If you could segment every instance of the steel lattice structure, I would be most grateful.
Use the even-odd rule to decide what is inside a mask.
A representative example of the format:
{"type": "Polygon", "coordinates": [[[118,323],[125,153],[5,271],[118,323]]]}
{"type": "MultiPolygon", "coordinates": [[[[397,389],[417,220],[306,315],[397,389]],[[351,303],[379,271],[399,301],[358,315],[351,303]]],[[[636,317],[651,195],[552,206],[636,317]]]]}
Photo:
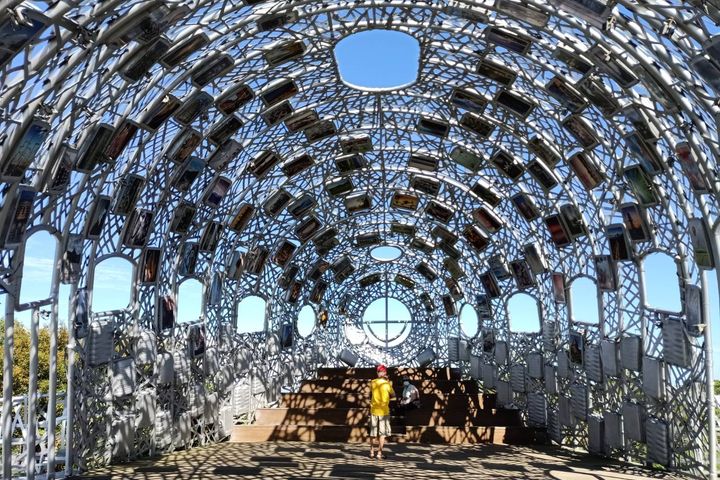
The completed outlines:
{"type": "MultiPolygon", "coordinates": [[[[343,350],[357,354],[359,364],[411,364],[430,347],[435,364],[456,363],[498,395],[499,404],[522,410],[528,423],[546,426],[554,442],[629,461],[657,463],[695,477],[709,477],[716,469],[707,274],[717,273],[720,195],[718,176],[720,64],[720,5],[714,0],[527,0],[182,1],[3,1],[0,5],[0,150],[2,183],[1,285],[6,291],[3,397],[3,478],[52,476],[222,439],[236,418],[245,418],[322,365],[339,365],[343,350]],[[12,397],[14,312],[32,309],[35,346],[39,315],[46,315],[57,333],[59,284],[71,284],[69,391],[36,392],[31,370],[30,396],[12,397]],[[335,43],[352,33],[379,28],[404,32],[418,39],[421,53],[418,81],[402,88],[380,92],[354,88],[341,81],[333,54],[335,43]],[[60,240],[50,298],[38,303],[18,304],[26,238],[44,229],[60,240]],[[126,258],[136,267],[132,302],[125,311],[89,312],[95,264],[110,257],[126,258]],[[383,348],[363,337],[361,313],[371,301],[386,296],[400,298],[414,315],[404,342],[383,348]],[[642,259],[654,252],[667,253],[677,262],[683,312],[663,312],[646,306],[642,259]],[[599,283],[600,323],[574,323],[564,291],[581,276],[599,283]],[[519,290],[538,299],[543,327],[536,335],[510,332],[505,303],[519,290]],[[203,316],[194,324],[175,324],[173,296],[188,277],[204,284],[203,316]],[[251,294],[267,299],[267,331],[237,335],[237,303],[251,294]],[[282,332],[308,303],[328,318],[305,339],[295,333],[291,348],[283,348],[282,332]],[[481,331],[475,339],[461,335],[457,312],[466,302],[481,309],[481,331]],[[376,262],[368,253],[378,244],[399,246],[404,254],[393,263],[376,262]]],[[[55,338],[49,370],[60,361],[55,338]]]]}

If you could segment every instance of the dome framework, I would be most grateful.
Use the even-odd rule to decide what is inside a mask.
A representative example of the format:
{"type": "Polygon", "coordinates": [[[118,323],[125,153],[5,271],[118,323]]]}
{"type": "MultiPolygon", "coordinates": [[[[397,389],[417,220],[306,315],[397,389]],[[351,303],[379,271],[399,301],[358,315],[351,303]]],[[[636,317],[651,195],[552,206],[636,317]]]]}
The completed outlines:
{"type": "MultiPolygon", "coordinates": [[[[556,2],[371,0],[314,2],[6,2],[0,21],[0,95],[2,203],[1,269],[6,296],[2,424],[4,478],[53,470],[58,455],[67,473],[105,465],[114,458],[138,457],[220,440],[235,419],[275,400],[283,387],[291,388],[320,365],[337,365],[350,354],[359,365],[416,363],[422,351],[438,364],[457,364],[497,395],[499,404],[521,410],[528,424],[545,426],[554,442],[629,461],[656,463],[693,476],[709,476],[716,471],[708,275],[717,274],[720,183],[717,178],[720,51],[718,6],[711,1],[618,2],[561,0],[556,2]],[[16,310],[44,311],[57,332],[60,284],[71,285],[69,384],[66,394],[58,393],[52,375],[46,402],[12,396],[13,327],[16,310]],[[347,35],[371,29],[390,29],[410,34],[421,43],[418,81],[400,89],[378,92],[355,89],[340,81],[332,47],[347,35]],[[59,240],[50,297],[31,304],[19,304],[26,238],[43,229],[59,240]],[[412,312],[413,326],[405,342],[384,349],[363,338],[361,313],[375,298],[396,297],[412,312]],[[133,263],[133,297],[127,309],[109,312],[91,312],[95,265],[116,256],[133,263]],[[647,306],[643,259],[660,252],[675,260],[683,311],[667,312],[647,306]],[[534,334],[510,331],[506,304],[519,291],[539,301],[542,328],[534,334]],[[598,285],[599,323],[578,323],[568,300],[574,280],[588,277],[598,285]],[[190,278],[203,282],[202,316],[195,323],[176,322],[178,285],[190,278]],[[250,294],[266,298],[266,330],[238,335],[237,304],[250,294]],[[462,336],[457,315],[465,302],[477,307],[481,325],[476,338],[462,336]],[[307,338],[297,335],[294,320],[307,303],[325,318],[307,338]],[[404,254],[393,262],[377,262],[369,252],[379,244],[400,247],[404,254]],[[11,440],[21,430],[24,447],[13,450],[11,440]]],[[[49,367],[65,361],[51,352],[49,367]]]]}

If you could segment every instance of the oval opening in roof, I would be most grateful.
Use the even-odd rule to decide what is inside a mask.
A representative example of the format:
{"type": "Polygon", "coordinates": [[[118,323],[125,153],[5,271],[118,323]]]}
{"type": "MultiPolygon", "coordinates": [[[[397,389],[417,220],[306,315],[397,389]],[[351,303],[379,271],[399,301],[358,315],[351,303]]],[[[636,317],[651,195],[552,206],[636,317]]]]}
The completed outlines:
{"type": "Polygon", "coordinates": [[[370,251],[370,255],[376,260],[382,262],[388,262],[396,260],[402,256],[403,252],[400,248],[392,246],[379,246],[374,248],[370,251]]]}
{"type": "Polygon", "coordinates": [[[341,80],[350,87],[361,90],[380,91],[397,89],[409,86],[417,80],[419,69],[420,46],[418,40],[409,34],[392,30],[373,29],[355,33],[344,38],[337,43],[334,49],[334,55],[341,80]]]}

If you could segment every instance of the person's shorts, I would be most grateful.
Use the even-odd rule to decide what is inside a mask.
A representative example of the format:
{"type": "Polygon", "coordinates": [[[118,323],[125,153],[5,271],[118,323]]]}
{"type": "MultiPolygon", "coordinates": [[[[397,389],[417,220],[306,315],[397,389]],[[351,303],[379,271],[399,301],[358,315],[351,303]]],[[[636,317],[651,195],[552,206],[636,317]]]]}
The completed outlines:
{"type": "Polygon", "coordinates": [[[370,437],[389,436],[391,433],[390,420],[390,416],[383,416],[371,415],[370,417],[369,432],[370,437]]]}

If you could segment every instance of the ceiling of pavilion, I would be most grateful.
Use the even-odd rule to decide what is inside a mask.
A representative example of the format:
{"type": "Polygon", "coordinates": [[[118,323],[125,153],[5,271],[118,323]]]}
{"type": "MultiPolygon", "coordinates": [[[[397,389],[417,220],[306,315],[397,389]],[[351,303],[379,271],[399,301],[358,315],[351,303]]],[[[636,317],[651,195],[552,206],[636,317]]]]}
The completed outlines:
{"type": "MultiPolygon", "coordinates": [[[[65,243],[84,238],[84,277],[97,259],[118,254],[143,262],[153,249],[163,249],[159,279],[167,288],[185,278],[221,272],[243,292],[257,292],[299,309],[306,299],[367,303],[381,293],[378,272],[418,311],[443,307],[443,296],[470,299],[492,287],[492,277],[484,276],[501,254],[519,278],[547,269],[595,277],[594,255],[610,254],[607,225],[625,224],[638,256],[660,249],[682,258],[693,245],[688,229],[693,217],[703,218],[708,231],[717,220],[717,93],[720,88],[720,37],[714,38],[718,8],[710,1],[607,2],[603,1],[387,1],[177,2],[6,2],[0,21],[0,108],[6,268],[25,229],[44,224],[61,233],[65,243]],[[395,29],[416,37],[422,48],[418,81],[402,89],[377,94],[352,88],[340,81],[332,47],[346,35],[371,28],[395,29]],[[391,265],[375,261],[367,252],[379,243],[403,246],[405,254],[391,265]],[[644,207],[644,227],[631,229],[633,203],[644,207]],[[32,204],[32,214],[26,223],[21,212],[32,204]]],[[[545,282],[533,281],[527,284],[500,280],[498,295],[524,289],[541,296],[550,294],[545,282]]],[[[684,263],[687,278],[698,278],[693,261],[684,263]]]]}

